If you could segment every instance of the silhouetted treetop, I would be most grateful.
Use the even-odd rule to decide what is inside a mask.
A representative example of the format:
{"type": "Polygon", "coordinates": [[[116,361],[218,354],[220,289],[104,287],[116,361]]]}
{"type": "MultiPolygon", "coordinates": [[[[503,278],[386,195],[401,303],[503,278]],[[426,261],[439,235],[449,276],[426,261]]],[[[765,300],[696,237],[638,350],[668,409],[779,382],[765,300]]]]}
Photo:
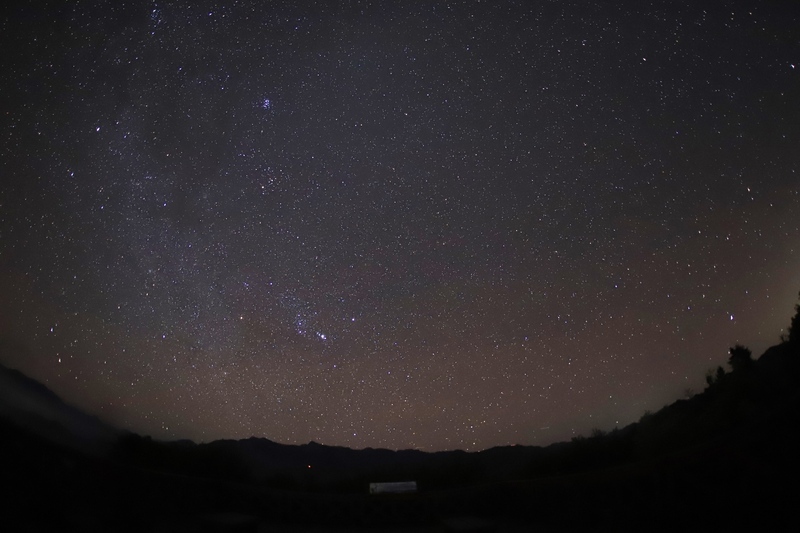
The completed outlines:
{"type": "Polygon", "coordinates": [[[730,356],[728,362],[733,371],[737,371],[746,369],[753,365],[752,350],[742,345],[738,344],[729,349],[730,356]]]}
{"type": "Polygon", "coordinates": [[[788,331],[788,342],[795,344],[800,344],[800,304],[795,304],[795,314],[792,318],[788,331]]]}

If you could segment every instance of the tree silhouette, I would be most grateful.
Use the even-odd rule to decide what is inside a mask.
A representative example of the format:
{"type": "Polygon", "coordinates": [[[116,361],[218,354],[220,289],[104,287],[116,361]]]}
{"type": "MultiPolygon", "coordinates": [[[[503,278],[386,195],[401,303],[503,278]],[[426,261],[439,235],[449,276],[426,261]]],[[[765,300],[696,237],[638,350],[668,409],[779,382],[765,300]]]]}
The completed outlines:
{"type": "Polygon", "coordinates": [[[796,314],[792,317],[788,332],[788,342],[794,344],[800,344],[800,304],[796,304],[795,308],[796,314]]]}
{"type": "Polygon", "coordinates": [[[734,372],[749,368],[753,364],[752,351],[743,345],[738,344],[729,349],[730,356],[728,362],[734,372]]]}
{"type": "Polygon", "coordinates": [[[719,366],[715,369],[709,369],[706,373],[705,379],[708,386],[710,387],[716,384],[721,382],[724,378],[726,374],[725,369],[721,366],[719,366]]]}

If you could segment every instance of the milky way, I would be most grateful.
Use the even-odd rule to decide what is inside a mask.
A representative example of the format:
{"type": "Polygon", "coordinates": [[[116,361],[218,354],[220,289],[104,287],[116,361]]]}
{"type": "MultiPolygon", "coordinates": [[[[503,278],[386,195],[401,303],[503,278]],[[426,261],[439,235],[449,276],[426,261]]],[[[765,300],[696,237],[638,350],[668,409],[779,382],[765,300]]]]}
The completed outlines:
{"type": "Polygon", "coordinates": [[[677,8],[670,2],[163,2],[51,3],[49,8],[4,7],[0,24],[0,176],[0,361],[42,381],[68,401],[115,424],[162,439],[268,438],[285,443],[317,442],[361,448],[481,449],[504,444],[543,444],[634,422],[646,411],[702,389],[706,370],[725,363],[728,348],[739,341],[759,352],[777,340],[788,323],[800,288],[800,15],[790,2],[695,2],[677,8]]]}

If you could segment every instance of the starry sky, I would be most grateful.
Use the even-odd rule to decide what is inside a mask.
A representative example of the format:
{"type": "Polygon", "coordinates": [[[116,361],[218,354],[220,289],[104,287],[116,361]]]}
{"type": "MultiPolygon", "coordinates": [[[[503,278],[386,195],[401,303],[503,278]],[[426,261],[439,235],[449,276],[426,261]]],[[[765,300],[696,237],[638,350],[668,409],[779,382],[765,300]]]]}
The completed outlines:
{"type": "Polygon", "coordinates": [[[168,2],[155,1],[11,3],[0,14],[0,362],[40,380],[68,401],[114,424],[162,439],[268,438],[280,442],[369,447],[478,450],[505,444],[545,444],[637,421],[643,413],[703,389],[706,370],[725,363],[729,346],[743,342],[758,355],[785,331],[800,287],[800,9],[792,2],[494,1],[168,2]]]}

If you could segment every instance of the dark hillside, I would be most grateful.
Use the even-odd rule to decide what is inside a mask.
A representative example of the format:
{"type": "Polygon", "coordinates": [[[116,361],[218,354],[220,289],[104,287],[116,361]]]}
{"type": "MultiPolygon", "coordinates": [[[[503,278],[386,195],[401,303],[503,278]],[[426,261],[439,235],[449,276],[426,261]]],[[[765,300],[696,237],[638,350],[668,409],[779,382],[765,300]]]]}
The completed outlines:
{"type": "Polygon", "coordinates": [[[800,492],[794,483],[800,473],[796,452],[800,406],[800,342],[787,340],[754,359],[744,346],[731,348],[730,371],[710,372],[704,392],[667,406],[626,427],[544,447],[499,447],[475,453],[459,451],[432,453],[376,449],[354,450],[317,444],[285,445],[258,438],[197,444],[190,441],[162,442],[130,433],[120,433],[63,402],[46,387],[13,370],[0,368],[0,431],[0,451],[7,460],[2,480],[7,523],[21,523],[31,530],[112,528],[139,532],[164,524],[224,531],[236,529],[215,522],[220,515],[246,528],[262,523],[287,523],[427,526],[447,523],[448,517],[471,516],[502,529],[540,526],[552,530],[638,530],[709,529],[755,527],[782,530],[800,501],[800,492]],[[371,481],[417,481],[418,493],[385,497],[369,496],[367,489],[371,481]]]}

